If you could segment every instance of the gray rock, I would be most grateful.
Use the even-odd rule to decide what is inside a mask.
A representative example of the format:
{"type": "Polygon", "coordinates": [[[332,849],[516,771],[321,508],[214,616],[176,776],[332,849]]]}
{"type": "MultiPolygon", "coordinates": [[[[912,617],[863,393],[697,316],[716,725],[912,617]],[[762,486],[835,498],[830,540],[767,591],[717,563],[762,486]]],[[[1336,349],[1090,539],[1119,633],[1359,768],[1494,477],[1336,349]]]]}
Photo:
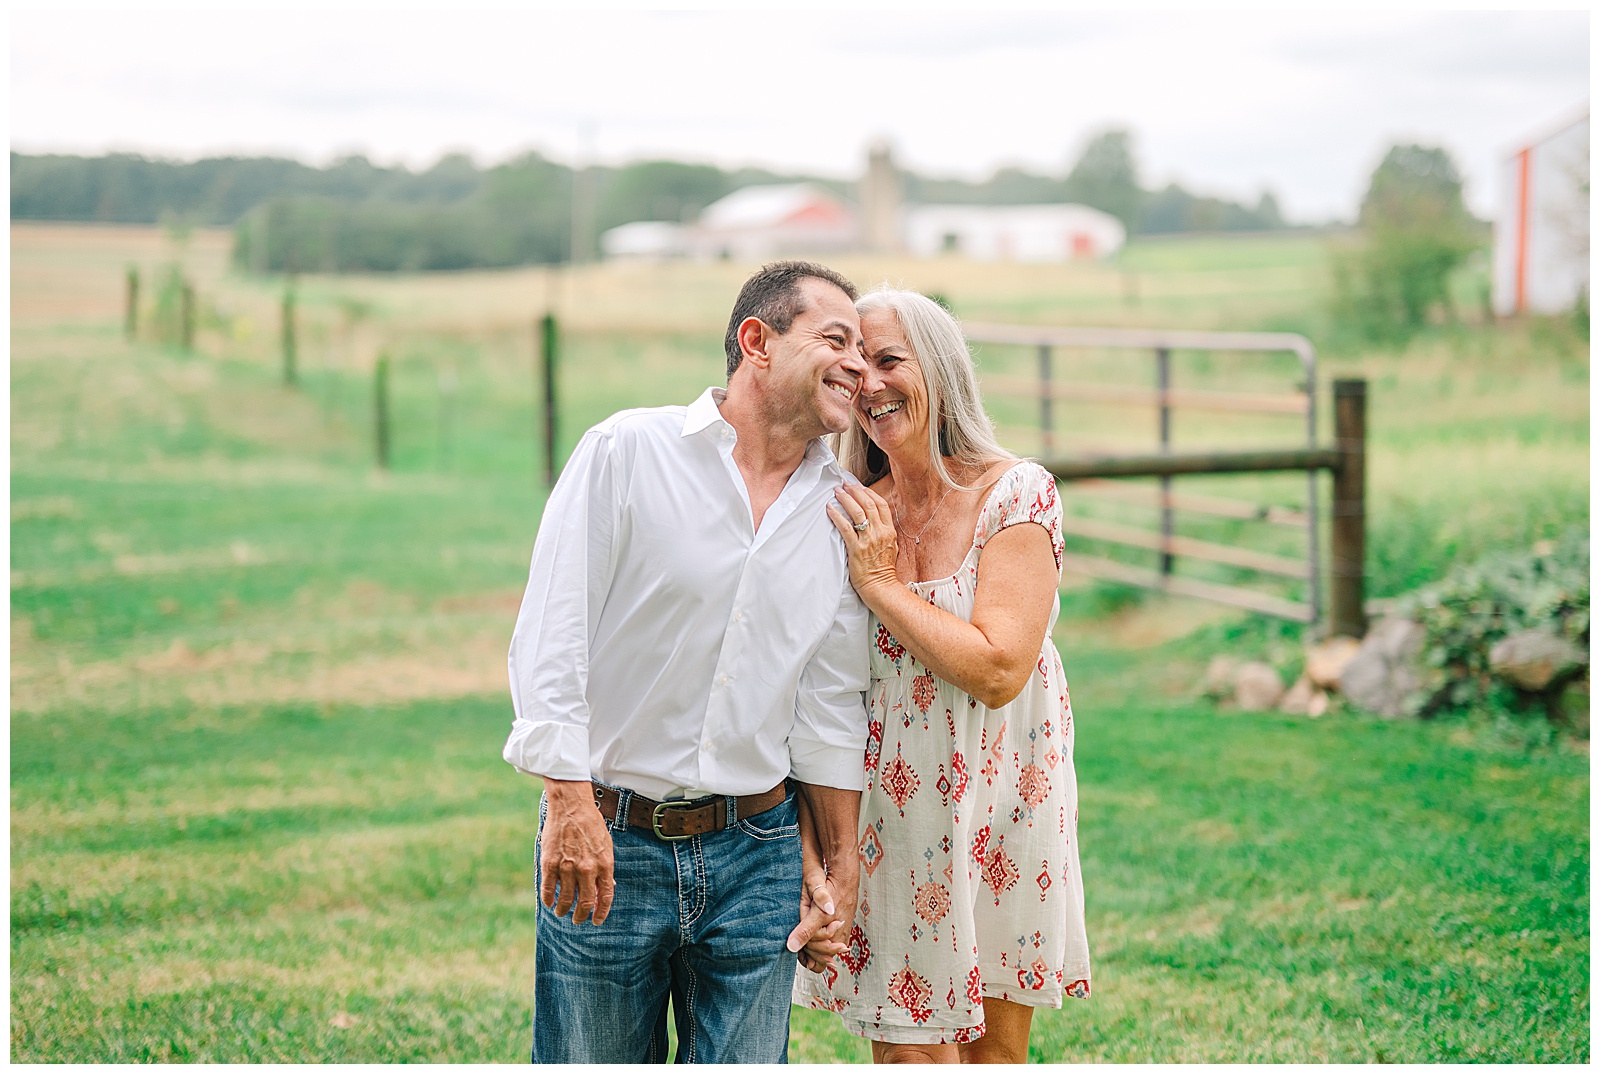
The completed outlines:
{"type": "Polygon", "coordinates": [[[1266,711],[1275,708],[1284,693],[1284,686],[1276,670],[1268,664],[1257,662],[1249,662],[1239,666],[1235,674],[1233,699],[1238,708],[1245,711],[1266,711]]]}
{"type": "Polygon", "coordinates": [[[1388,616],[1373,625],[1355,653],[1341,671],[1338,681],[1338,690],[1355,705],[1387,718],[1403,717],[1413,711],[1416,696],[1423,688],[1423,674],[1418,662],[1425,638],[1424,628],[1418,623],[1400,616],[1388,616]]]}
{"type": "Polygon", "coordinates": [[[1202,696],[1217,700],[1229,697],[1233,691],[1234,678],[1241,662],[1236,658],[1223,655],[1214,658],[1208,666],[1201,684],[1199,692],[1202,696]]]}
{"type": "Polygon", "coordinates": [[[1579,646],[1567,639],[1541,630],[1526,630],[1500,639],[1489,651],[1492,672],[1514,685],[1526,690],[1541,691],[1567,677],[1587,664],[1588,656],[1579,646]]]}

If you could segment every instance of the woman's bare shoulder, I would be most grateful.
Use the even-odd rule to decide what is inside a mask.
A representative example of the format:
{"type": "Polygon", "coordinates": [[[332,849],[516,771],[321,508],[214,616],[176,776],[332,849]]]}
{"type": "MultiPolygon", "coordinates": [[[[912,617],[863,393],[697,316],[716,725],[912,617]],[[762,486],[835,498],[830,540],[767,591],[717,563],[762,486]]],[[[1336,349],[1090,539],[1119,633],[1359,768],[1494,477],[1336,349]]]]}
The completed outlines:
{"type": "Polygon", "coordinates": [[[985,497],[992,491],[997,483],[1007,474],[1027,460],[1010,458],[999,460],[989,466],[975,484],[982,492],[985,497]]]}

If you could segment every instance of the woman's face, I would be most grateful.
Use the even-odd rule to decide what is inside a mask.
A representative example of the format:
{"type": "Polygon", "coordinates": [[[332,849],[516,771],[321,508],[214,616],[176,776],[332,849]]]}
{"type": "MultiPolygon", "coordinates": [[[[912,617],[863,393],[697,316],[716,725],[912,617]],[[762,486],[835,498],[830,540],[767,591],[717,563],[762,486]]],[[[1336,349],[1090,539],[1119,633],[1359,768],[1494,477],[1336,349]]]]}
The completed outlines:
{"type": "Polygon", "coordinates": [[[927,453],[929,417],[927,391],[919,361],[906,339],[895,314],[890,310],[875,310],[862,316],[861,323],[867,361],[867,374],[862,378],[855,405],[857,415],[870,438],[889,455],[913,452],[927,453]]]}

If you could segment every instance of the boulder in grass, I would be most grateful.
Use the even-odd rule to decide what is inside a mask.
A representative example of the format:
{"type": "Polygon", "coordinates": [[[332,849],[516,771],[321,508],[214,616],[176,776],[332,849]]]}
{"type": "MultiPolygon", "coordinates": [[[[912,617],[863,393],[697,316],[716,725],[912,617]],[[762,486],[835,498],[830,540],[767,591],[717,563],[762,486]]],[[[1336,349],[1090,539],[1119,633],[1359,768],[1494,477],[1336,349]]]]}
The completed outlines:
{"type": "Polygon", "coordinates": [[[1306,715],[1313,719],[1318,718],[1326,714],[1330,706],[1330,698],[1328,693],[1319,689],[1314,692],[1309,702],[1306,715]]]}
{"type": "Polygon", "coordinates": [[[1402,616],[1388,616],[1373,625],[1353,656],[1341,671],[1338,683],[1339,692],[1358,707],[1388,718],[1398,718],[1415,712],[1417,696],[1423,690],[1424,678],[1419,663],[1425,639],[1425,630],[1420,624],[1402,616]]]}
{"type": "Polygon", "coordinates": [[[1284,687],[1278,672],[1270,665],[1259,662],[1249,662],[1239,666],[1234,677],[1233,699],[1238,708],[1245,711],[1267,711],[1276,707],[1284,694],[1284,687]]]}
{"type": "Polygon", "coordinates": [[[1315,719],[1328,712],[1330,702],[1328,693],[1316,685],[1308,675],[1302,675],[1283,696],[1278,705],[1279,711],[1293,715],[1305,715],[1315,719]]]}
{"type": "Polygon", "coordinates": [[[1217,701],[1231,696],[1234,686],[1234,678],[1241,662],[1236,658],[1224,655],[1213,658],[1207,668],[1199,692],[1203,696],[1217,701]]]}
{"type": "Polygon", "coordinates": [[[1309,711],[1312,698],[1316,692],[1316,688],[1308,676],[1302,675],[1281,698],[1278,707],[1279,711],[1292,715],[1306,715],[1309,711]]]}
{"type": "Polygon", "coordinates": [[[1342,672],[1359,650],[1362,642],[1354,638],[1340,635],[1328,638],[1307,649],[1305,671],[1312,685],[1323,690],[1337,689],[1342,672]]]}
{"type": "Polygon", "coordinates": [[[1489,653],[1491,670],[1502,679],[1522,689],[1535,692],[1542,691],[1568,678],[1588,663],[1587,653],[1569,639],[1541,630],[1526,630],[1502,638],[1493,645],[1489,653]]]}

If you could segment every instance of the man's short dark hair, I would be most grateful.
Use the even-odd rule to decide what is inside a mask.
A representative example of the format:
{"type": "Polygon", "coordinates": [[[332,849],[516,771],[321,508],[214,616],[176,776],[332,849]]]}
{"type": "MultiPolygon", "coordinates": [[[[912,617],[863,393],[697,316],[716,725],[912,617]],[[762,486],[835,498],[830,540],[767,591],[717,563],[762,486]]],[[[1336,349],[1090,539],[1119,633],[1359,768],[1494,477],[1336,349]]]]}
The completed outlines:
{"type": "Polygon", "coordinates": [[[853,302],[859,297],[856,287],[844,276],[822,265],[802,260],[784,260],[765,265],[745,282],[735,302],[725,337],[725,351],[727,358],[727,375],[730,380],[742,361],[742,354],[737,336],[739,327],[749,316],[759,319],[780,335],[787,332],[796,317],[806,310],[800,286],[804,278],[815,278],[837,287],[853,302]]]}

